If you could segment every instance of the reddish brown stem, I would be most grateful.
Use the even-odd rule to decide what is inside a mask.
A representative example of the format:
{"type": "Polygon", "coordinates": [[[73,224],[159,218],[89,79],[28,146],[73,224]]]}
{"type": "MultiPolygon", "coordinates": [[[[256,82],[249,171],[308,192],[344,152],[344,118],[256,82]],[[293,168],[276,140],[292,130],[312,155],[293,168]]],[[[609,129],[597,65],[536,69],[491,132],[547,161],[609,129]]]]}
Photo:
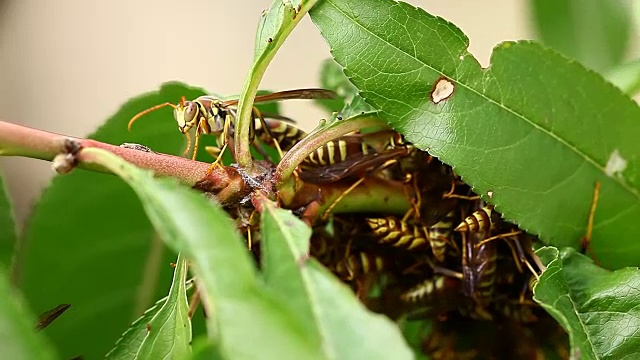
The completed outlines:
{"type": "MultiPolygon", "coordinates": [[[[104,149],[141,168],[152,170],[159,176],[168,176],[173,177],[190,186],[194,186],[206,180],[208,188],[224,188],[230,181],[228,172],[221,168],[215,168],[209,175],[205,175],[211,164],[170,155],[124,148],[88,139],[81,139],[48,132],[6,122],[0,121],[0,156],[22,156],[51,161],[59,154],[65,152],[65,140],[71,139],[78,142],[83,149],[92,147],[104,149]]],[[[84,163],[80,161],[77,167],[109,173],[109,171],[97,165],[84,163]]]]}

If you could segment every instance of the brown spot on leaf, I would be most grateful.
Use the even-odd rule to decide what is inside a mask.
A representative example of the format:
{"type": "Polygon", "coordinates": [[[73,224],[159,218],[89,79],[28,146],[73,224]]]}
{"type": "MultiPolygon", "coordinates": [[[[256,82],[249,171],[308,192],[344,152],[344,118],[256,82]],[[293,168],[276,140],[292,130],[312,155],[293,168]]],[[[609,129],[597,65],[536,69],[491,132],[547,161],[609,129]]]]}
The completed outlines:
{"type": "Polygon", "coordinates": [[[430,97],[432,101],[436,104],[438,104],[443,101],[446,100],[452,96],[455,90],[455,86],[454,83],[445,77],[440,77],[434,84],[431,92],[430,93],[430,97]]]}

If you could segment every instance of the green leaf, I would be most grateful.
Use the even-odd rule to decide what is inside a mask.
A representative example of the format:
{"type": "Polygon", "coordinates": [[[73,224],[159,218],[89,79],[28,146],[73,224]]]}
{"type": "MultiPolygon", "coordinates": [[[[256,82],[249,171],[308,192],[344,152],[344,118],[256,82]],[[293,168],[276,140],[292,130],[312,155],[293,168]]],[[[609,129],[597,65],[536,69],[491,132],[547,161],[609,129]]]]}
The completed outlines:
{"type": "Polygon", "coordinates": [[[494,51],[490,68],[483,70],[467,50],[468,38],[451,23],[405,3],[388,0],[364,0],[356,2],[326,0],[313,9],[312,18],[332,48],[333,55],[342,66],[365,100],[380,111],[380,116],[419,148],[428,151],[450,165],[486,200],[495,204],[506,219],[541,237],[543,241],[560,246],[576,246],[585,234],[596,180],[601,181],[602,187],[595,217],[592,250],[604,266],[617,267],[640,263],[640,226],[631,226],[640,216],[640,143],[636,140],[640,132],[640,107],[593,72],[531,42],[509,42],[499,45],[494,51]]]}
{"type": "Polygon", "coordinates": [[[301,319],[294,318],[286,300],[274,294],[259,281],[256,267],[242,238],[237,232],[233,222],[219,205],[171,179],[155,179],[150,172],[138,169],[112,154],[98,149],[85,149],[83,155],[95,157],[97,161],[126,180],[138,195],[149,218],[166,243],[192,260],[202,301],[207,310],[209,335],[213,344],[225,358],[242,359],[303,359],[314,349],[313,343],[301,319]],[[249,347],[246,339],[252,340],[249,347]]]}
{"type": "Polygon", "coordinates": [[[248,140],[249,136],[249,127],[252,121],[252,105],[262,78],[269,64],[284,41],[294,28],[314,4],[318,0],[273,0],[271,7],[262,14],[258,27],[256,35],[254,55],[254,61],[244,81],[238,105],[238,116],[235,137],[237,160],[239,165],[244,168],[249,168],[252,161],[248,140]]]}
{"type": "Polygon", "coordinates": [[[141,345],[147,335],[147,325],[153,317],[154,317],[167,301],[167,296],[158,301],[150,308],[146,310],[142,316],[132,323],[130,327],[123,333],[121,338],[116,343],[113,348],[106,356],[106,360],[134,360],[141,345]]]}
{"type": "MultiPolygon", "coordinates": [[[[166,284],[170,282],[172,270],[169,264],[175,260],[175,255],[168,251],[155,233],[135,195],[125,183],[114,176],[80,170],[55,178],[42,195],[29,220],[20,244],[16,266],[18,284],[34,312],[40,313],[62,303],[72,304],[72,308],[43,331],[52,339],[61,356],[66,359],[81,355],[87,358],[102,358],[127,327],[158,299],[166,295],[166,284]]],[[[185,145],[183,137],[178,130],[169,107],[148,114],[135,123],[129,133],[126,124],[137,112],[166,101],[175,102],[183,95],[189,98],[195,98],[204,92],[176,83],[164,84],[160,90],[137,97],[124,104],[91,138],[114,144],[126,142],[143,144],[158,152],[181,154],[185,145]]]]}
{"type": "MultiPolygon", "coordinates": [[[[146,310],[142,316],[133,322],[129,328],[123,333],[121,338],[117,340],[113,348],[106,356],[106,360],[118,360],[135,359],[139,349],[147,334],[147,325],[151,320],[165,304],[168,298],[166,295],[165,297],[157,301],[153,306],[146,310]]],[[[188,281],[185,289],[190,290],[193,286],[193,281],[188,281]]]]}
{"type": "Polygon", "coordinates": [[[629,359],[634,357],[640,345],[640,337],[636,331],[640,326],[640,271],[636,268],[626,268],[611,272],[595,265],[590,259],[570,248],[566,248],[560,251],[548,247],[540,249],[537,253],[548,266],[534,290],[534,299],[542,305],[569,333],[573,353],[580,353],[582,359],[629,359]]]}
{"type": "Polygon", "coordinates": [[[56,359],[57,357],[52,346],[45,337],[37,333],[35,329],[36,320],[25,307],[22,297],[9,283],[7,274],[3,268],[0,268],[0,349],[2,349],[2,357],[6,359],[19,360],[56,359]]]}
{"type": "Polygon", "coordinates": [[[177,260],[173,279],[167,300],[150,321],[147,328],[147,335],[143,341],[138,352],[136,359],[185,359],[191,355],[191,323],[189,317],[189,306],[186,291],[187,263],[184,257],[179,255],[177,260]]]}
{"type": "MultiPolygon", "coordinates": [[[[308,259],[309,239],[311,235],[311,229],[289,211],[277,208],[265,202],[261,219],[263,264],[265,280],[270,287],[286,298],[298,317],[306,320],[305,326],[308,332],[317,342],[321,342],[322,358],[359,359],[409,359],[414,357],[404,340],[398,328],[386,317],[369,312],[355,297],[351,290],[314,259],[308,259]]],[[[311,358],[312,353],[305,358],[311,358]]]]}
{"type": "Polygon", "coordinates": [[[606,73],[605,77],[623,91],[630,96],[633,96],[639,92],[640,92],[640,59],[639,59],[615,67],[606,73]]]}
{"type": "Polygon", "coordinates": [[[623,59],[628,47],[631,27],[631,14],[628,1],[618,0],[530,0],[534,25],[542,42],[556,50],[570,57],[580,61],[586,66],[597,71],[604,71],[620,63],[623,59]]]}
{"type": "Polygon", "coordinates": [[[11,202],[8,196],[4,181],[0,173],[0,268],[8,268],[11,261],[16,243],[16,232],[12,210],[11,202]]]}

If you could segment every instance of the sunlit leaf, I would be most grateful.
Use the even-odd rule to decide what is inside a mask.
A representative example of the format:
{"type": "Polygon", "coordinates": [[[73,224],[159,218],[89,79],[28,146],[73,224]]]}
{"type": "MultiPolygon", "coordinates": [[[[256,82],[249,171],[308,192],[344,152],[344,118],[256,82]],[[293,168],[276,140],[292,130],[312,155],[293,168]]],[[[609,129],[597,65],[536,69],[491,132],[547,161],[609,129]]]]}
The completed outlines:
{"type": "Polygon", "coordinates": [[[380,111],[380,116],[418,147],[429,152],[454,167],[457,173],[509,220],[538,235],[546,242],[560,246],[577,246],[586,231],[595,183],[602,182],[593,231],[592,250],[604,266],[614,267],[640,263],[640,226],[630,226],[640,215],[640,107],[599,76],[578,64],[531,42],[506,42],[495,48],[489,69],[483,69],[468,51],[469,39],[452,24],[405,3],[388,0],[367,0],[357,1],[325,0],[313,9],[311,16],[332,48],[332,53],[366,101],[380,111]]]}
{"type": "Polygon", "coordinates": [[[167,301],[167,297],[164,297],[147,310],[142,316],[132,323],[130,327],[123,334],[121,338],[116,342],[114,347],[106,356],[106,360],[134,360],[140,347],[147,334],[147,325],[150,321],[167,301]]]}
{"type": "Polygon", "coordinates": [[[136,359],[185,359],[191,355],[191,323],[189,317],[189,305],[186,292],[187,262],[185,258],[179,255],[176,265],[173,279],[167,300],[149,322],[146,327],[147,332],[138,352],[136,359]]]}
{"type": "Polygon", "coordinates": [[[601,268],[594,264],[592,260],[570,248],[566,248],[561,251],[549,247],[540,249],[537,253],[548,266],[534,290],[534,299],[559,321],[570,335],[572,352],[579,354],[581,359],[632,359],[640,346],[640,336],[637,331],[640,326],[640,271],[636,268],[626,268],[611,272],[601,268]]]}

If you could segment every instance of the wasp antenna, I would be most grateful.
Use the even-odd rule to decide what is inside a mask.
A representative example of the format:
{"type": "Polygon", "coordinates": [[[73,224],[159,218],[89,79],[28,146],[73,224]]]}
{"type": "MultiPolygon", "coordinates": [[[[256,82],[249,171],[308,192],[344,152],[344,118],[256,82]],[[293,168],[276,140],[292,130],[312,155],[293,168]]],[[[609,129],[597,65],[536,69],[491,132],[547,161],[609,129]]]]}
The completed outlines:
{"type": "Polygon", "coordinates": [[[170,106],[175,109],[177,106],[171,103],[167,102],[166,103],[160,104],[147,109],[142,111],[137,114],[129,121],[128,126],[128,128],[129,132],[134,122],[141,117],[151,112],[167,106],[170,106]]]}

